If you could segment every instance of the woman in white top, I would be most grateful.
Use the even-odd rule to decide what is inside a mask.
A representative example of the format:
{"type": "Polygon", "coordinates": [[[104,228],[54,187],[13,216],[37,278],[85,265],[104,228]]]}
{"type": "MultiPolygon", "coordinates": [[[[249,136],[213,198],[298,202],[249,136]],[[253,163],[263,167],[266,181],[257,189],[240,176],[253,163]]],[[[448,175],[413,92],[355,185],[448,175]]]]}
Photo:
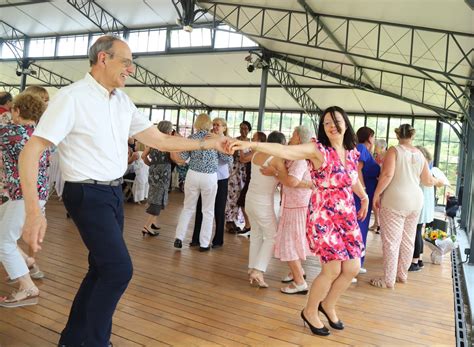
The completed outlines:
{"type": "Polygon", "coordinates": [[[393,288],[396,282],[405,283],[407,279],[407,273],[413,254],[414,243],[418,218],[423,205],[423,193],[420,187],[420,182],[426,186],[432,186],[436,183],[431,175],[426,161],[422,153],[412,144],[415,133],[415,129],[409,124],[402,124],[395,132],[399,141],[398,145],[389,149],[385,157],[381,175],[374,195],[373,204],[379,211],[379,215],[382,239],[383,251],[384,277],[369,280],[371,285],[381,288],[393,288]]]}
{"type": "MultiPolygon", "coordinates": [[[[277,220],[274,209],[274,193],[279,180],[274,176],[265,176],[260,171],[260,167],[270,166],[274,167],[280,175],[286,175],[286,169],[283,160],[264,153],[258,153],[253,154],[251,162],[251,166],[252,177],[250,181],[245,203],[247,214],[253,231],[250,234],[249,263],[248,267],[249,279],[251,284],[255,283],[260,287],[264,288],[268,287],[264,280],[263,275],[273,254],[274,239],[277,231],[277,220]]],[[[285,136],[281,132],[274,131],[267,137],[267,142],[275,143],[286,144],[285,136]]]]}

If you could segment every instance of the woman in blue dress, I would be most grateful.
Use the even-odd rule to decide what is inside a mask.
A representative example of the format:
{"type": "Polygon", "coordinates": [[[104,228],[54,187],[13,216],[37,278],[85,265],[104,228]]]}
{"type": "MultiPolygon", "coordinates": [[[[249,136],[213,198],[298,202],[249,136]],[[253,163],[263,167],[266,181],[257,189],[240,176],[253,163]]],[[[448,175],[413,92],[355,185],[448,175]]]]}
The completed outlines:
{"type": "MultiPolygon", "coordinates": [[[[358,166],[359,178],[369,198],[369,203],[367,217],[363,220],[357,220],[362,234],[364,245],[366,246],[367,238],[372,207],[372,201],[377,184],[380,171],[380,167],[377,163],[372,155],[373,145],[374,147],[375,134],[374,130],[368,127],[360,127],[356,133],[358,141],[357,147],[356,147],[360,154],[358,166]]],[[[361,206],[361,202],[357,195],[354,194],[356,209],[359,210],[361,206]]],[[[361,257],[361,266],[360,273],[366,273],[366,269],[363,267],[364,263],[365,257],[361,257]]]]}

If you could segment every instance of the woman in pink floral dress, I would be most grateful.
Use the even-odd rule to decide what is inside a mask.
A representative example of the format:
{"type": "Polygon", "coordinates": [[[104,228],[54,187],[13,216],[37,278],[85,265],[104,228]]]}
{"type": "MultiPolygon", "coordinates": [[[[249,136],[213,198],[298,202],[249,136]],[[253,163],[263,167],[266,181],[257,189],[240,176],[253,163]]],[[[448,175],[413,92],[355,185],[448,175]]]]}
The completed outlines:
{"type": "Polygon", "coordinates": [[[356,149],[355,135],[345,111],[341,107],[333,106],[325,110],[318,127],[318,142],[291,146],[263,143],[250,143],[235,141],[230,145],[230,150],[240,150],[250,148],[255,151],[259,151],[290,160],[308,159],[313,183],[317,188],[311,196],[307,220],[307,236],[312,253],[320,257],[322,270],[312,284],[306,306],[301,312],[301,317],[315,335],[327,336],[331,334],[319,318],[319,312],[323,313],[332,328],[341,330],[345,327],[336,314],[336,305],[340,296],[349,286],[353,278],[359,273],[360,259],[364,252],[364,247],[360,230],[356,219],[365,219],[368,207],[368,197],[358,179],[357,169],[358,153],[356,149]],[[353,193],[361,198],[361,208],[356,215],[353,193]]]}

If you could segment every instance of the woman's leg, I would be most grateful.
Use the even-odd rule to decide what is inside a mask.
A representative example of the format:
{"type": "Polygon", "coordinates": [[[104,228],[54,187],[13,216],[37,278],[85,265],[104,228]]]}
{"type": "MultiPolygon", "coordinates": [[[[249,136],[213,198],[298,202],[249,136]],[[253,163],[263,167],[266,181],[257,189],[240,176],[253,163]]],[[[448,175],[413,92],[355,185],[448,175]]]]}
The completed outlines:
{"type": "Polygon", "coordinates": [[[350,259],[341,263],[341,270],[340,274],[334,282],[333,282],[328,294],[321,304],[331,320],[331,321],[335,322],[339,322],[335,309],[336,304],[342,293],[344,293],[351,283],[352,279],[359,273],[360,265],[360,259],[350,259]]]}
{"type": "Polygon", "coordinates": [[[403,282],[405,282],[407,278],[407,272],[410,266],[412,258],[415,238],[416,232],[417,227],[416,227],[420,212],[421,211],[414,211],[406,216],[403,227],[403,232],[401,236],[401,241],[399,254],[399,258],[397,270],[397,277],[403,282]]]}
{"type": "Polygon", "coordinates": [[[304,315],[309,322],[314,326],[318,328],[322,328],[323,324],[319,318],[318,311],[319,304],[327,297],[333,283],[340,275],[342,266],[341,261],[330,261],[330,262],[322,264],[322,269],[319,275],[315,279],[311,285],[310,291],[306,305],[304,309],[304,315]]]}
{"type": "Polygon", "coordinates": [[[414,249],[412,263],[418,264],[418,260],[419,260],[422,249],[423,242],[422,235],[422,230],[423,224],[417,224],[416,229],[416,233],[414,245],[414,249]]]}
{"type": "Polygon", "coordinates": [[[182,212],[181,212],[176,230],[175,238],[183,241],[186,236],[186,234],[190,221],[192,217],[195,212],[197,201],[199,197],[200,193],[199,178],[199,173],[192,170],[189,170],[187,174],[184,187],[185,193],[182,212]]]}
{"type": "Polygon", "coordinates": [[[200,173],[200,187],[202,203],[202,222],[200,235],[199,239],[200,247],[205,248],[210,247],[214,218],[214,208],[217,190],[217,174],[208,174],[200,173]]]}
{"type": "Polygon", "coordinates": [[[379,211],[383,252],[384,276],[385,285],[388,287],[393,287],[395,283],[399,258],[400,245],[403,232],[405,217],[401,212],[383,207],[379,211]]]}
{"type": "Polygon", "coordinates": [[[293,280],[297,285],[301,285],[305,283],[305,280],[303,276],[304,274],[303,268],[302,268],[300,260],[296,260],[294,261],[289,261],[287,262],[289,267],[292,274],[293,280]]]}

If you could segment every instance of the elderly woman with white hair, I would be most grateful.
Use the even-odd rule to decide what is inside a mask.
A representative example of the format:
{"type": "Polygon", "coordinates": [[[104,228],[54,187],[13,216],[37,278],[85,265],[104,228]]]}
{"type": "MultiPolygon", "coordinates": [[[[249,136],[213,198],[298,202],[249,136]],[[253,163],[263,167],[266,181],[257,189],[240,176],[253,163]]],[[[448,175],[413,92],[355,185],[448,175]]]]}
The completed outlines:
{"type": "MultiPolygon", "coordinates": [[[[201,196],[202,202],[202,212],[203,216],[199,240],[200,246],[199,250],[203,252],[209,250],[212,233],[214,214],[215,199],[218,187],[217,180],[217,174],[219,159],[225,162],[232,162],[232,156],[224,154],[212,149],[206,150],[202,145],[200,150],[181,152],[181,159],[185,160],[189,159],[189,169],[187,174],[184,188],[185,192],[184,204],[176,230],[176,237],[174,243],[174,247],[180,249],[187,232],[190,221],[196,211],[196,207],[199,196],[201,196]]],[[[211,118],[204,113],[197,116],[194,125],[195,133],[189,136],[190,139],[199,139],[203,143],[212,126],[211,118]]]]}
{"type": "MultiPolygon", "coordinates": [[[[287,175],[282,175],[275,170],[261,169],[267,173],[276,175],[282,185],[281,214],[275,239],[274,256],[282,261],[287,262],[291,272],[282,279],[282,283],[288,283],[290,284],[280,289],[283,294],[306,294],[308,291],[308,286],[305,280],[304,270],[300,262],[306,260],[306,256],[311,254],[306,236],[306,226],[307,212],[313,186],[307,164],[306,160],[295,160],[293,161],[286,161],[287,175]]],[[[294,130],[288,145],[297,145],[311,142],[312,133],[306,126],[297,126],[294,130]]]]}

